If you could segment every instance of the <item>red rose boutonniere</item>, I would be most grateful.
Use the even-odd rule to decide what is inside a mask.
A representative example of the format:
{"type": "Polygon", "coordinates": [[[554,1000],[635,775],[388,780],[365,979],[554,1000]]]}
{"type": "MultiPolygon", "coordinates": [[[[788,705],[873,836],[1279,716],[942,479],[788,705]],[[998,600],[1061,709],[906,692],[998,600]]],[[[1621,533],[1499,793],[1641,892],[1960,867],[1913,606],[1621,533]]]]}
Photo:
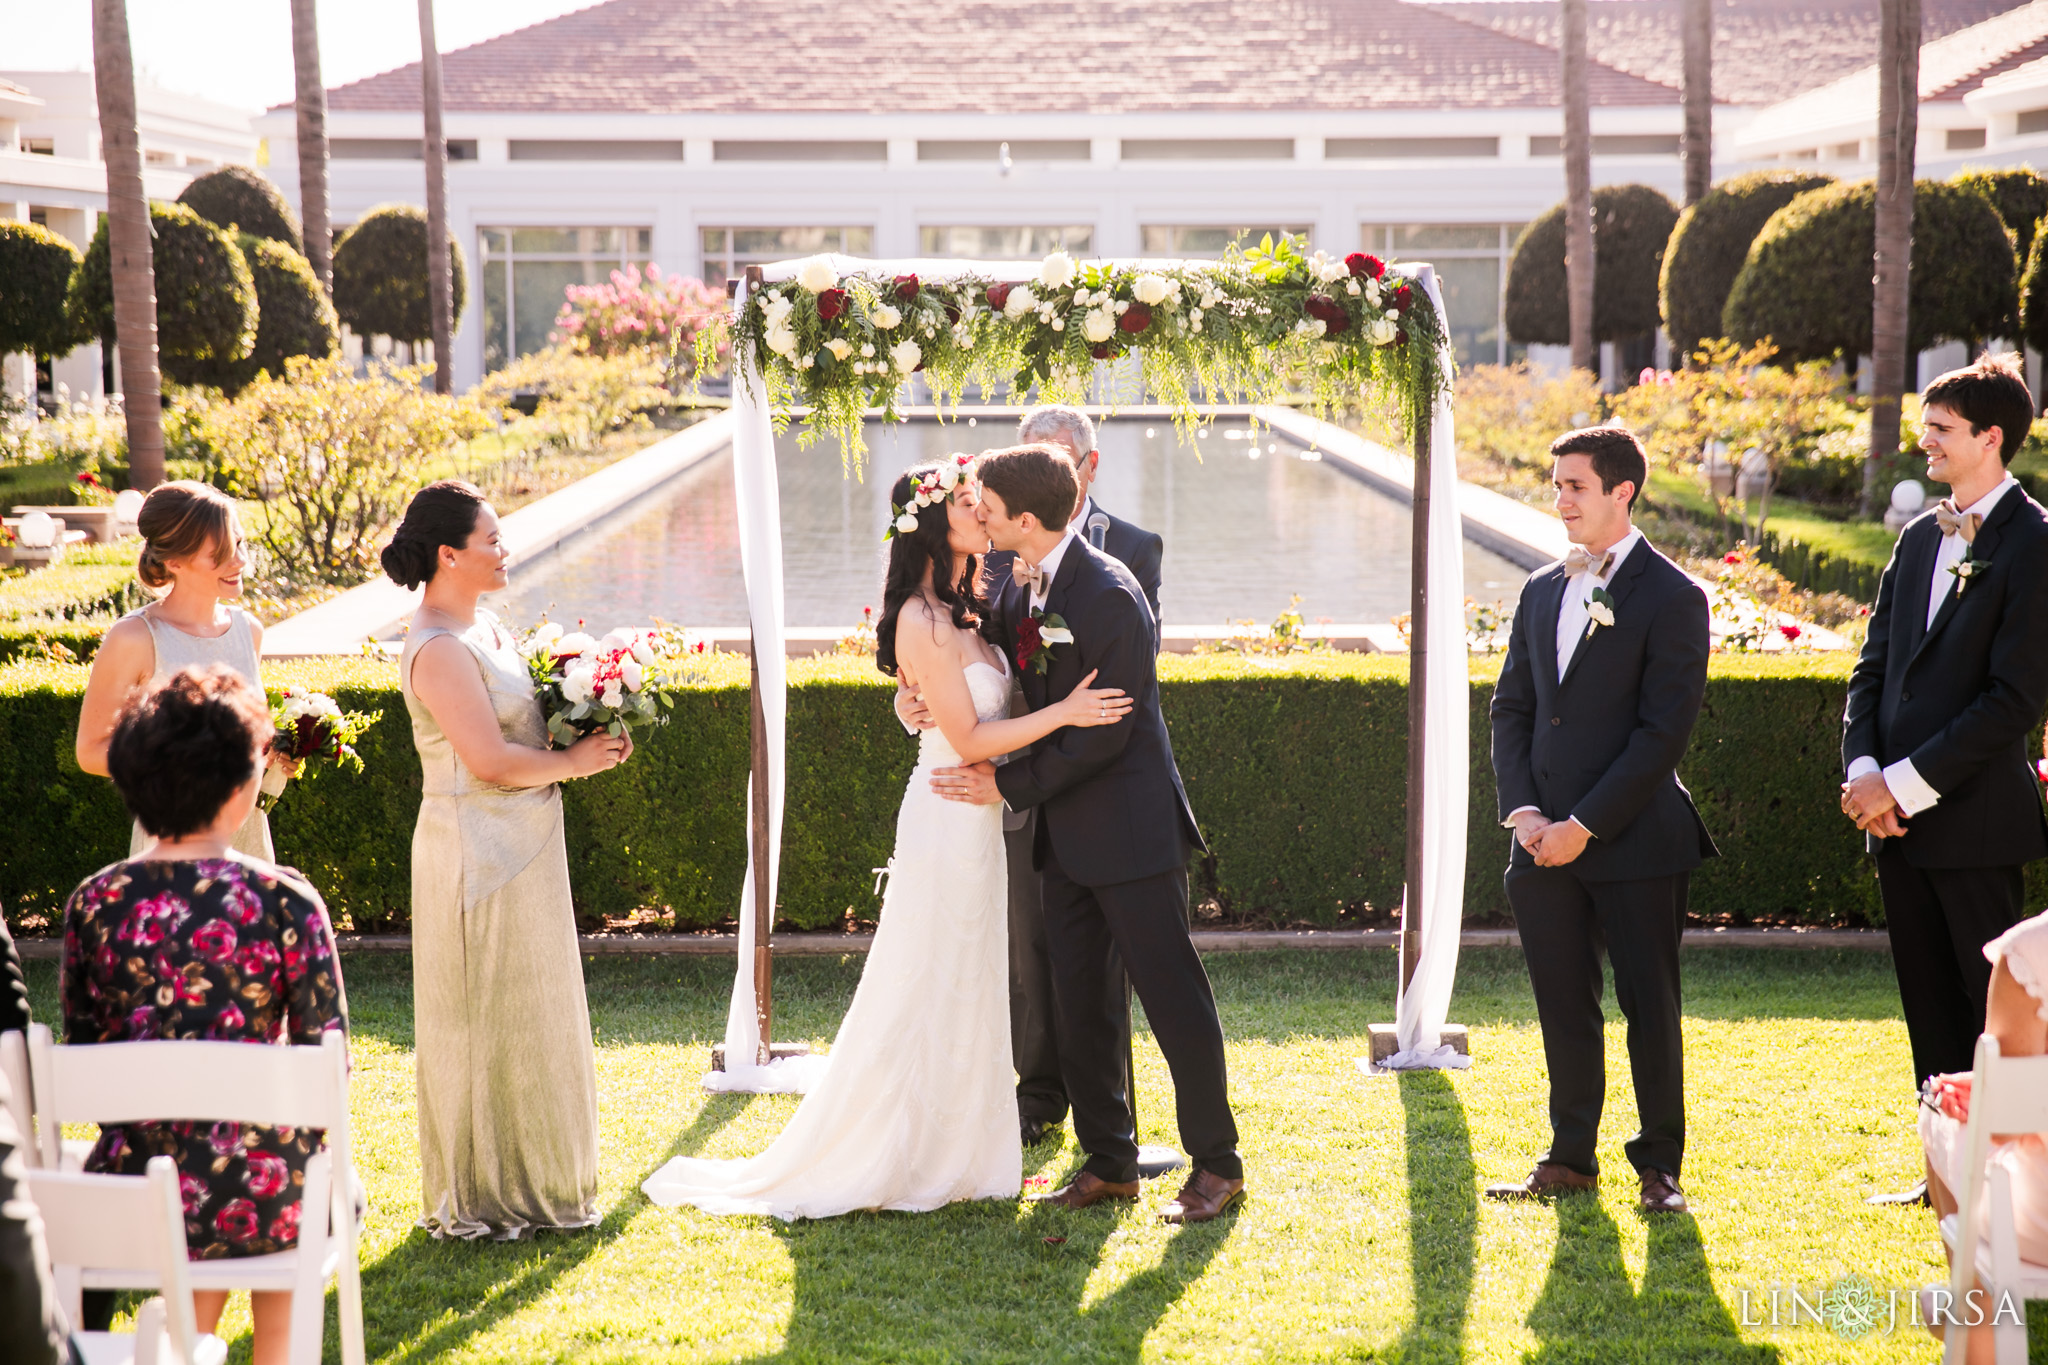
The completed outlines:
{"type": "Polygon", "coordinates": [[[1015,658],[1019,670],[1029,669],[1041,675],[1046,673],[1050,665],[1052,646],[1073,643],[1072,632],[1060,616],[1035,609],[1018,625],[1015,658]]]}

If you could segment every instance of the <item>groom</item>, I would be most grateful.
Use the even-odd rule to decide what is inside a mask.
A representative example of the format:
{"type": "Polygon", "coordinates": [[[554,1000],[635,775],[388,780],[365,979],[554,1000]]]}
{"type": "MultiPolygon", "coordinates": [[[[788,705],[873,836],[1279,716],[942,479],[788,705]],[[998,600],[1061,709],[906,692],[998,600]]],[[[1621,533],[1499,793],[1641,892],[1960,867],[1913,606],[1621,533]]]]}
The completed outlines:
{"type": "Polygon", "coordinates": [[[1069,1209],[1138,1196],[1138,1149],[1128,1086],[1122,1018],[1110,989],[1117,957],[1132,980],[1174,1078],[1180,1134],[1194,1169],[1177,1197],[1161,1211],[1170,1224],[1211,1220],[1242,1198],[1244,1179],[1228,1097],[1223,1036],[1210,984],[1189,936],[1186,919],[1188,857],[1205,848],[1184,794],[1159,706],[1153,621],[1140,587],[1125,566],[1080,538],[1068,526],[1081,493],[1073,466],[1047,445],[1026,445],[986,453],[979,464],[980,514],[993,547],[1015,553],[1012,583],[993,609],[998,637],[1008,647],[1033,711],[1064,697],[1091,671],[1097,686],[1122,688],[1136,703],[1131,715],[1119,725],[1057,732],[1011,763],[937,770],[932,785],[948,799],[1039,811],[1031,862],[1039,870],[1047,941],[1052,967],[1058,1042],[1077,1138],[1089,1157],[1074,1181],[1044,1199],[1069,1209]]]}

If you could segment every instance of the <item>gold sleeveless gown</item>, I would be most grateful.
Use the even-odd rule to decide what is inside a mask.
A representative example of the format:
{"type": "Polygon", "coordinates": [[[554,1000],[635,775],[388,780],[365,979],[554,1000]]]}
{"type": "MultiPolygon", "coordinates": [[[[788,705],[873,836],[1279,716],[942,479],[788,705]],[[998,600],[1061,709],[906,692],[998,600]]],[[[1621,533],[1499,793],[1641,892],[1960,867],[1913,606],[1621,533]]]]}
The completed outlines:
{"type": "Polygon", "coordinates": [[[423,797],[412,850],[412,918],[417,1082],[424,1213],[421,1223],[437,1237],[514,1239],[535,1228],[585,1228],[597,1223],[598,1140],[594,1052],[573,915],[559,788],[505,788],[480,781],[461,763],[447,737],[411,689],[412,660],[427,640],[451,634],[473,655],[507,742],[544,750],[549,742],[525,663],[493,616],[480,610],[475,626],[459,634],[436,627],[413,628],[400,661],[401,686],[423,768],[423,797]]]}

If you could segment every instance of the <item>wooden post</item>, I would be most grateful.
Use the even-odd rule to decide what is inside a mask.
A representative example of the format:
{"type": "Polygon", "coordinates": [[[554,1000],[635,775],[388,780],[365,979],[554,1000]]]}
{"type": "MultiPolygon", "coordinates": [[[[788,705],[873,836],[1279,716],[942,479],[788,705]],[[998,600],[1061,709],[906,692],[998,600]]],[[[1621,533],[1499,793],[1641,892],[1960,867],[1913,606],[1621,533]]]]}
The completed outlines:
{"type": "Polygon", "coordinates": [[[1400,983],[1404,993],[1416,968],[1420,947],[1420,920],[1423,883],[1424,773],[1427,652],[1431,426],[1434,408],[1424,407],[1417,415],[1412,451],[1414,466],[1411,526],[1411,577],[1408,684],[1408,731],[1406,797],[1406,868],[1400,944],[1400,983]]]}
{"type": "Polygon", "coordinates": [[[753,984],[758,1032],[756,1065],[767,1065],[772,1057],[772,923],[774,914],[769,865],[771,803],[767,742],[758,657],[759,638],[750,637],[751,755],[751,840],[752,888],[756,915],[753,945],[753,984]]]}

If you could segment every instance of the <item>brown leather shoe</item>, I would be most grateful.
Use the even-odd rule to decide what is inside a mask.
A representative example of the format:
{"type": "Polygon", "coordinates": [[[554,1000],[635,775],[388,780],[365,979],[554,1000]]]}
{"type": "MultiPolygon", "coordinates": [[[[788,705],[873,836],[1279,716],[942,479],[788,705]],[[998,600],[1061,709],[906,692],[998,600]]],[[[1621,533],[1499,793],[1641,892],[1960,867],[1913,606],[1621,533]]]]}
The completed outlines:
{"type": "Polygon", "coordinates": [[[1140,1192],[1140,1182],[1107,1182],[1084,1170],[1076,1176],[1072,1182],[1048,1194],[1033,1196],[1031,1202],[1071,1209],[1084,1209],[1108,1200],[1135,1200],[1140,1192]]]}
{"type": "Polygon", "coordinates": [[[1647,1212],[1689,1212],[1689,1202],[1678,1185],[1675,1177],[1664,1171],[1653,1168],[1640,1173],[1640,1207],[1647,1212]]]}
{"type": "Polygon", "coordinates": [[[1569,1194],[1597,1192],[1598,1178],[1583,1175],[1563,1165],[1541,1162],[1524,1181],[1495,1183],[1487,1186],[1483,1192],[1488,1198],[1505,1201],[1543,1199],[1569,1194]]]}
{"type": "Polygon", "coordinates": [[[1190,1176],[1175,1199],[1161,1208],[1160,1219],[1169,1224],[1199,1223],[1212,1220],[1243,1199],[1245,1183],[1243,1179],[1227,1179],[1212,1172],[1197,1169],[1190,1176]]]}

